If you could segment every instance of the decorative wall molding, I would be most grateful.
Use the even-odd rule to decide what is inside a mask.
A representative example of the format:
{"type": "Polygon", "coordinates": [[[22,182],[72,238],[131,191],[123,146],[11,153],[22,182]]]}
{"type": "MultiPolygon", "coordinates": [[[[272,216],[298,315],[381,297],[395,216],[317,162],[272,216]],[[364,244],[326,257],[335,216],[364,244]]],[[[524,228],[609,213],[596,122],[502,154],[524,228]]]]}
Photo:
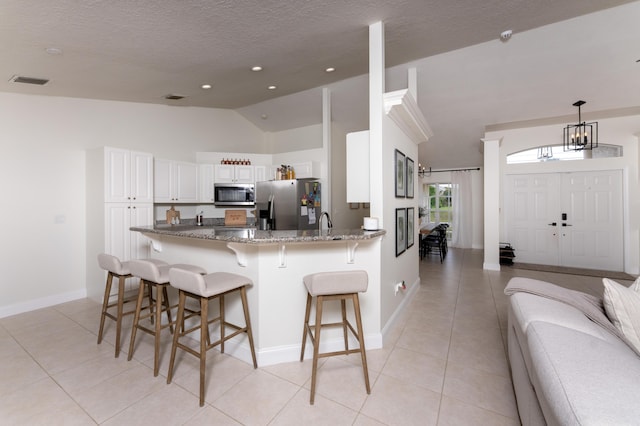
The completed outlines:
{"type": "Polygon", "coordinates": [[[433,136],[433,132],[428,124],[417,103],[407,88],[397,91],[389,92],[384,94],[384,104],[385,112],[403,131],[414,143],[419,144],[426,141],[433,136]]]}

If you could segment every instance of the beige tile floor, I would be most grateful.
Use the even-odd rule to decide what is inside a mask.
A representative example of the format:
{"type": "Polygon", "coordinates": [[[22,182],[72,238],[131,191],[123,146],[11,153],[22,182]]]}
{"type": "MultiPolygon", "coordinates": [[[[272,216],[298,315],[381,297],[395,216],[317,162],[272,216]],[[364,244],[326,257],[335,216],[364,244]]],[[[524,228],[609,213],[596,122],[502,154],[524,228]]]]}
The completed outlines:
{"type": "Polygon", "coordinates": [[[250,365],[227,355],[211,352],[208,360],[206,403],[201,409],[198,404],[198,364],[194,356],[179,357],[172,385],[166,384],[170,339],[164,338],[160,377],[153,378],[152,338],[146,335],[139,340],[132,361],[127,361],[130,315],[123,334],[123,351],[118,359],[113,357],[115,328],[109,321],[104,343],[96,345],[100,306],[87,299],[0,319],[0,423],[20,425],[90,425],[94,424],[117,425],[155,424],[160,425],[431,425],[519,425],[505,351],[506,299],[502,292],[509,278],[517,275],[541,279],[597,294],[601,291],[601,279],[505,268],[500,272],[482,271],[482,251],[452,249],[442,265],[435,256],[420,262],[421,285],[381,349],[367,351],[372,394],[366,394],[357,356],[327,358],[320,368],[314,407],[309,405],[310,361],[290,363],[253,369],[250,365]]]}

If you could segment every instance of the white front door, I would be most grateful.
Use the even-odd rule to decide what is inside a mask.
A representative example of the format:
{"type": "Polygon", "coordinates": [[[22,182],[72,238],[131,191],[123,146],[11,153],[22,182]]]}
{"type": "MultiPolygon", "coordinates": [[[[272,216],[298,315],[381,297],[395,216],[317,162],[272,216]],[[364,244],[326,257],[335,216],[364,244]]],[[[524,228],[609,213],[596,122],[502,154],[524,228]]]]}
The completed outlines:
{"type": "Polygon", "coordinates": [[[622,171],[607,171],[516,175],[506,176],[504,200],[505,204],[506,238],[515,248],[517,262],[567,266],[617,271],[623,271],[622,180],[622,171]]]}
{"type": "Polygon", "coordinates": [[[516,251],[516,262],[557,265],[559,256],[559,248],[557,211],[559,202],[559,194],[557,190],[559,185],[559,176],[555,174],[528,174],[526,175],[507,175],[505,183],[505,193],[504,200],[506,216],[506,241],[512,244],[516,251]]]}

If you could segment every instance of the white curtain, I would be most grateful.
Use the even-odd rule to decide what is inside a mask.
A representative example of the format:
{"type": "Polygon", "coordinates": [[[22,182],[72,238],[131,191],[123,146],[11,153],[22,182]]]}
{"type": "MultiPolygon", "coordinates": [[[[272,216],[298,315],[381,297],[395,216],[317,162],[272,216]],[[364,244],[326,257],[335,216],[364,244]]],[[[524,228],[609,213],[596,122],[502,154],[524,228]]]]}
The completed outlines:
{"type": "Polygon", "coordinates": [[[451,246],[462,248],[472,248],[473,229],[472,220],[472,183],[470,171],[453,171],[451,176],[452,190],[452,233],[451,246]]]}

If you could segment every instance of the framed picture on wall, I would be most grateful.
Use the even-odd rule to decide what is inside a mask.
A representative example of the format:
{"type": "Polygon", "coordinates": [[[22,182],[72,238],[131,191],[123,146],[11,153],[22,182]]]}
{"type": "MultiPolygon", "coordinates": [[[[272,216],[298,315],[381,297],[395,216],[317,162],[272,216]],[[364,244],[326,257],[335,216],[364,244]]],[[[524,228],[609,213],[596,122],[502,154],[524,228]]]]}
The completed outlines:
{"type": "Polygon", "coordinates": [[[406,196],[405,187],[406,189],[406,158],[404,154],[400,151],[396,149],[395,152],[395,196],[403,198],[406,196]]]}
{"type": "Polygon", "coordinates": [[[407,241],[406,216],[407,212],[405,208],[396,208],[396,257],[403,253],[407,247],[407,241]]]}
{"type": "Polygon", "coordinates": [[[414,207],[407,208],[407,233],[406,231],[407,239],[407,248],[409,248],[414,245],[414,234],[415,230],[414,225],[414,209],[414,207]]]}
{"type": "Polygon", "coordinates": [[[414,198],[414,161],[408,157],[406,159],[406,198],[414,198]]]}

